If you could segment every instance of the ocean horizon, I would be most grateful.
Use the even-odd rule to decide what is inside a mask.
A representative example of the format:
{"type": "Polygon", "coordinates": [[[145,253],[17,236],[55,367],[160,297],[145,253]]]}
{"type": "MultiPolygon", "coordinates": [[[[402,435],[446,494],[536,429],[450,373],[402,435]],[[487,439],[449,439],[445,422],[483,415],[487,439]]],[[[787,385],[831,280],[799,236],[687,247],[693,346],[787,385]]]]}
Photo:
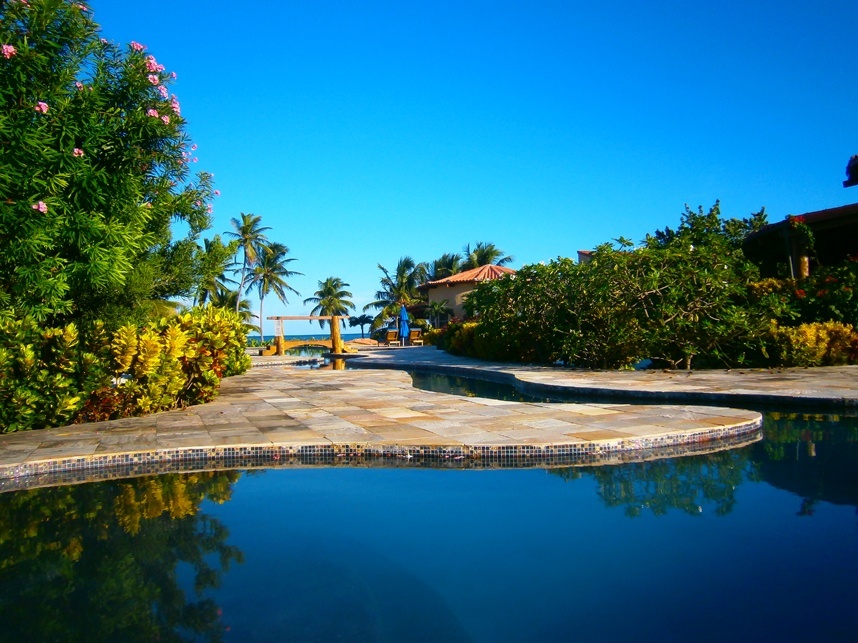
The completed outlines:
{"type": "MultiPolygon", "coordinates": [[[[315,339],[330,339],[330,332],[324,331],[319,333],[301,334],[292,334],[284,335],[284,340],[315,339]]],[[[361,334],[359,333],[341,333],[342,341],[348,341],[361,338],[361,334]]],[[[272,343],[277,335],[272,334],[266,334],[263,341],[272,343]]],[[[259,334],[249,334],[247,337],[248,340],[259,341],[259,334]]],[[[370,335],[366,332],[365,337],[370,335]]]]}

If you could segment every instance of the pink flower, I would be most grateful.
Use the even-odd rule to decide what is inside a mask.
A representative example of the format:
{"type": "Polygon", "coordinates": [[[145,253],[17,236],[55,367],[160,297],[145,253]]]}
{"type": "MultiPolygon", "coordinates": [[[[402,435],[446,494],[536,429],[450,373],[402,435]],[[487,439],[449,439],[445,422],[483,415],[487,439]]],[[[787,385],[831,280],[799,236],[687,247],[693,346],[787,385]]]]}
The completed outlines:
{"type": "Polygon", "coordinates": [[[82,157],[84,156],[84,152],[82,149],[78,148],[74,148],[73,152],[73,156],[76,157],[82,157]]]}
{"type": "Polygon", "coordinates": [[[106,38],[100,38],[100,42],[103,44],[108,44],[108,42],[106,38]]]}
{"type": "Polygon", "coordinates": [[[154,117],[159,117],[158,111],[154,109],[150,109],[146,112],[147,116],[154,117]]]}
{"type": "Polygon", "coordinates": [[[36,109],[34,110],[43,114],[47,113],[47,112],[49,108],[48,104],[42,101],[39,101],[37,105],[34,109],[36,109]]]}
{"type": "Polygon", "coordinates": [[[161,115],[161,119],[165,124],[169,124],[170,120],[170,117],[167,115],[163,115],[162,117],[161,115]]]}
{"type": "Polygon", "coordinates": [[[17,51],[15,47],[11,45],[4,44],[2,47],[2,54],[7,60],[17,53],[17,51]]]}
{"type": "Polygon", "coordinates": [[[162,97],[166,99],[168,95],[168,91],[166,87],[167,86],[161,85],[158,88],[160,93],[162,97]]]}
{"type": "Polygon", "coordinates": [[[145,48],[145,46],[137,42],[133,41],[132,41],[130,47],[134,50],[140,52],[138,51],[143,51],[145,48]]]}
{"type": "Polygon", "coordinates": [[[171,101],[171,107],[173,111],[176,115],[180,115],[181,112],[180,107],[179,101],[177,99],[175,95],[173,95],[171,101]]]}
{"type": "Polygon", "coordinates": [[[47,213],[47,206],[43,201],[39,201],[37,202],[39,203],[31,205],[32,209],[37,210],[43,213],[47,213]]]}
{"type": "Polygon", "coordinates": [[[192,160],[193,163],[197,163],[198,162],[198,158],[196,157],[195,156],[192,160]]]}
{"type": "Polygon", "coordinates": [[[146,67],[149,72],[159,72],[164,70],[166,68],[162,65],[158,64],[154,56],[151,55],[146,58],[146,67]]]}
{"type": "Polygon", "coordinates": [[[200,207],[202,205],[201,201],[197,200],[196,202],[195,200],[195,206],[200,207]]]}
{"type": "Polygon", "coordinates": [[[193,144],[191,147],[191,150],[194,151],[198,149],[198,145],[197,144],[193,144]]]}
{"type": "Polygon", "coordinates": [[[177,76],[176,72],[171,72],[171,74],[170,74],[173,79],[176,79],[177,77],[177,76]]]}
{"type": "Polygon", "coordinates": [[[220,196],[220,192],[219,190],[215,190],[214,193],[215,196],[220,196]]]}
{"type": "Polygon", "coordinates": [[[82,11],[88,11],[88,8],[84,5],[79,3],[75,5],[75,6],[82,11]]]}
{"type": "Polygon", "coordinates": [[[79,81],[75,81],[75,86],[79,91],[84,89],[84,85],[79,81]]]}
{"type": "Polygon", "coordinates": [[[147,76],[149,82],[153,85],[158,85],[160,81],[160,79],[157,75],[153,74],[151,74],[147,76]]]}
{"type": "Polygon", "coordinates": [[[207,213],[211,214],[213,211],[213,207],[210,203],[208,206],[207,204],[207,213]]]}
{"type": "Polygon", "coordinates": [[[148,202],[144,202],[141,207],[152,208],[152,204],[148,202]]]}

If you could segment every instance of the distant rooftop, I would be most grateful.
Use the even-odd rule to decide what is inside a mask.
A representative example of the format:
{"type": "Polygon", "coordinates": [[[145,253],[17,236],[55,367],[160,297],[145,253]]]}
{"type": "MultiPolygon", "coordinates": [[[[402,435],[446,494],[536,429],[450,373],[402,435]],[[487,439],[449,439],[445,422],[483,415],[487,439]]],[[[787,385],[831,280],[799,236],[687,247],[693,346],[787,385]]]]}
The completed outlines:
{"type": "Polygon", "coordinates": [[[443,279],[428,282],[420,286],[421,289],[430,287],[447,286],[462,283],[475,283],[484,281],[497,279],[509,274],[515,274],[515,270],[506,267],[493,265],[486,265],[458,273],[443,279]]]}

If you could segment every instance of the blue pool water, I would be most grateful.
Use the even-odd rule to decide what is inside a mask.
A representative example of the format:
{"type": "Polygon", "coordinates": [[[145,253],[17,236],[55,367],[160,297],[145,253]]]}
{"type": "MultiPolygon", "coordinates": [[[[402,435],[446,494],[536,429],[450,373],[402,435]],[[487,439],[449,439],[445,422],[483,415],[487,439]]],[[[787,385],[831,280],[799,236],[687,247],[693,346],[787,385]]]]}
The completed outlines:
{"type": "Polygon", "coordinates": [[[855,640],[858,629],[858,418],[768,411],[764,426],[765,440],[748,447],[714,454],[616,466],[552,469],[467,469],[310,467],[259,471],[180,474],[0,494],[0,641],[78,640],[375,641],[704,641],[745,640],[810,641],[855,640]]]}

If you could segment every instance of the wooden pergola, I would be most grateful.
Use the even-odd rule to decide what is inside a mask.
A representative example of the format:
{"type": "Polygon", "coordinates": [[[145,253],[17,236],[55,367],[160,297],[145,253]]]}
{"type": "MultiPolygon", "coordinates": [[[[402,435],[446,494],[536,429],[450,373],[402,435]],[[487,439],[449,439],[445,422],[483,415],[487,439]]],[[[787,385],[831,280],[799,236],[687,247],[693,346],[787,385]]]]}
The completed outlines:
{"type": "Polygon", "coordinates": [[[267,320],[273,320],[277,322],[277,334],[275,337],[275,351],[278,356],[282,356],[284,353],[283,321],[292,320],[329,320],[331,349],[333,354],[342,354],[346,352],[339,327],[341,316],[268,316],[267,320]]]}

